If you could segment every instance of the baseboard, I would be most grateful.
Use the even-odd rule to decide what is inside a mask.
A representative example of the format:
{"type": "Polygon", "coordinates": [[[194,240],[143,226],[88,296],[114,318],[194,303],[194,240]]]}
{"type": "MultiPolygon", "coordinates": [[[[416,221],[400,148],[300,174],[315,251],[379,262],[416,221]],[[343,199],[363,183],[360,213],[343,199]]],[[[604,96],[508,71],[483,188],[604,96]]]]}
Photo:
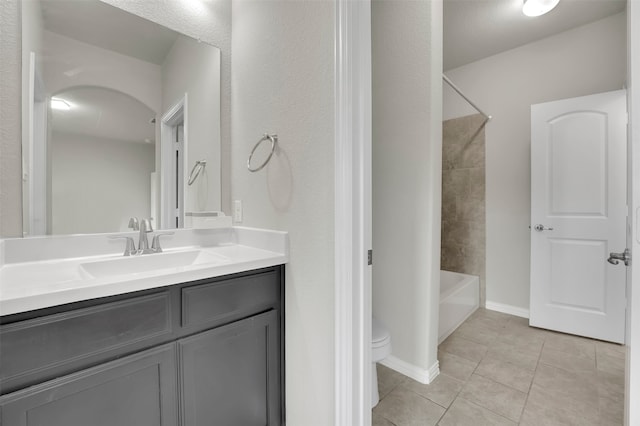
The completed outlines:
{"type": "Polygon", "coordinates": [[[490,301],[486,301],[486,309],[495,311],[516,316],[529,319],[530,313],[529,309],[526,309],[514,306],[490,301]]]}
{"type": "Polygon", "coordinates": [[[430,384],[439,374],[439,362],[437,361],[427,370],[418,367],[408,363],[392,355],[379,362],[383,365],[417,381],[424,384],[430,384]]]}

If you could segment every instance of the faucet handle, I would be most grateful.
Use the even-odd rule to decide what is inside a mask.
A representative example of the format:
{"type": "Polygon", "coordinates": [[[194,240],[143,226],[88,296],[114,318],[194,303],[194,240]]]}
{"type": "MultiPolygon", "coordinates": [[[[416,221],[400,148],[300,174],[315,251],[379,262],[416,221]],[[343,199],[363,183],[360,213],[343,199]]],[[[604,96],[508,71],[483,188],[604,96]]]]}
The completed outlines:
{"type": "Polygon", "coordinates": [[[145,219],[141,219],[141,224],[144,228],[145,232],[152,232],[153,230],[153,228],[151,224],[151,219],[143,218],[145,219]]]}
{"type": "Polygon", "coordinates": [[[132,217],[129,219],[128,228],[130,228],[134,230],[134,231],[138,231],[139,229],[139,223],[138,218],[134,217],[132,217]]]}
{"type": "Polygon", "coordinates": [[[107,238],[112,239],[125,239],[126,241],[126,245],[125,250],[123,254],[123,256],[130,256],[134,254],[136,254],[136,250],[135,245],[133,238],[127,236],[113,235],[115,236],[110,236],[107,238]]]}
{"type": "Polygon", "coordinates": [[[160,245],[160,238],[161,236],[170,235],[174,235],[174,232],[163,232],[161,233],[156,233],[153,238],[152,242],[152,246],[151,249],[156,253],[160,253],[163,251],[160,245]]]}

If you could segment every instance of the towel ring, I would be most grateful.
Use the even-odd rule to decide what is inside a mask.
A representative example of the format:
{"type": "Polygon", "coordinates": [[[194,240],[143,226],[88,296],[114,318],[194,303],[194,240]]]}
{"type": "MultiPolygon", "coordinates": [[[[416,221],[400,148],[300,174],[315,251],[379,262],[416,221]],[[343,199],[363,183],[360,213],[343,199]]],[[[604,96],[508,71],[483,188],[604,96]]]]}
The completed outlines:
{"type": "Polygon", "coordinates": [[[188,185],[191,186],[195,181],[200,174],[204,169],[206,165],[206,160],[198,160],[195,164],[190,173],[188,181],[188,185]]]}
{"type": "Polygon", "coordinates": [[[278,139],[277,135],[264,134],[264,135],[256,144],[252,150],[247,161],[247,167],[250,172],[256,172],[260,170],[265,167],[270,160],[275,150],[276,144],[278,139]],[[268,140],[271,142],[271,149],[269,154],[265,161],[257,168],[251,168],[251,161],[254,153],[261,143],[268,140]]]}

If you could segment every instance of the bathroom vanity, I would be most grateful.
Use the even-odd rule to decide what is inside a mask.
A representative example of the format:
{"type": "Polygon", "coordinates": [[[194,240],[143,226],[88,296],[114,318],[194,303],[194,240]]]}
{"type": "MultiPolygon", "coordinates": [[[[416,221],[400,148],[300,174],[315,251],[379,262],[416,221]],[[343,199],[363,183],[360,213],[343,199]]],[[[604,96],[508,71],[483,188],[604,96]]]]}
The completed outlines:
{"type": "MultiPolygon", "coordinates": [[[[227,253],[227,263],[209,265],[205,263],[142,272],[81,279],[77,286],[110,288],[116,293],[21,311],[18,302],[9,305],[0,291],[0,306],[16,312],[0,316],[0,423],[4,425],[45,425],[49,426],[90,425],[279,425],[283,423],[284,385],[284,316],[283,311],[284,265],[287,259],[286,233],[265,234],[258,230],[234,229],[210,232],[205,250],[227,253]],[[124,281],[138,290],[129,292],[116,291],[124,281]],[[285,250],[265,250],[269,240],[285,250]],[[229,257],[232,252],[245,254],[243,259],[229,257]],[[181,281],[181,277],[200,277],[181,281]],[[247,257],[252,251],[255,255],[252,260],[247,257]],[[158,285],[151,284],[155,276],[158,285]]],[[[15,278],[16,271],[24,262],[3,264],[0,274],[2,290],[15,278]]],[[[22,304],[27,307],[38,291],[25,285],[22,304]]],[[[59,262],[84,265],[88,259],[66,258],[59,262]]],[[[91,258],[90,263],[118,260],[109,254],[108,259],[91,258]]],[[[72,292],[70,298],[83,298],[72,292]]],[[[4,246],[5,259],[9,248],[4,246]]]]}

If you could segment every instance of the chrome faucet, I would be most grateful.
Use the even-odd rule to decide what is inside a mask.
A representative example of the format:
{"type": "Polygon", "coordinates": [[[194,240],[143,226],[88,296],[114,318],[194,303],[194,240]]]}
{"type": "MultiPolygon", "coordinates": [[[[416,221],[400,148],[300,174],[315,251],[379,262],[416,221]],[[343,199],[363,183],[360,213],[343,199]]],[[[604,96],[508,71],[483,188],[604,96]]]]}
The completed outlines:
{"type": "Polygon", "coordinates": [[[160,233],[156,233],[153,238],[152,243],[151,249],[153,253],[161,253],[163,252],[162,248],[160,244],[160,237],[167,235],[174,235],[174,232],[164,232],[160,233]]]}
{"type": "MultiPolygon", "coordinates": [[[[138,250],[136,248],[135,243],[132,237],[127,236],[123,235],[117,235],[113,236],[108,236],[109,239],[126,239],[126,246],[123,255],[126,256],[132,256],[138,254],[138,250]]],[[[128,228],[129,228],[135,231],[139,231],[139,220],[135,217],[130,217],[128,224],[128,228]]]]}
{"type": "Polygon", "coordinates": [[[127,226],[135,231],[139,231],[139,240],[137,250],[133,238],[126,236],[109,236],[110,239],[126,239],[126,247],[124,252],[124,256],[129,256],[156,253],[162,253],[163,251],[160,245],[160,236],[173,235],[175,232],[160,232],[155,234],[150,248],[147,234],[154,231],[151,222],[152,219],[139,219],[135,217],[131,217],[127,226]]]}
{"type": "Polygon", "coordinates": [[[137,217],[132,217],[129,219],[128,228],[129,228],[135,231],[138,231],[139,229],[139,222],[137,217]]]}
{"type": "Polygon", "coordinates": [[[129,256],[136,255],[137,251],[135,247],[135,244],[132,237],[126,236],[121,236],[115,235],[117,236],[110,236],[107,238],[112,239],[125,239],[126,241],[126,245],[125,250],[123,254],[123,256],[129,256]]]}
{"type": "Polygon", "coordinates": [[[151,223],[149,219],[141,219],[139,223],[139,237],[138,250],[138,254],[145,254],[154,253],[153,249],[149,248],[149,244],[148,240],[147,233],[152,232],[153,230],[151,223]]]}

